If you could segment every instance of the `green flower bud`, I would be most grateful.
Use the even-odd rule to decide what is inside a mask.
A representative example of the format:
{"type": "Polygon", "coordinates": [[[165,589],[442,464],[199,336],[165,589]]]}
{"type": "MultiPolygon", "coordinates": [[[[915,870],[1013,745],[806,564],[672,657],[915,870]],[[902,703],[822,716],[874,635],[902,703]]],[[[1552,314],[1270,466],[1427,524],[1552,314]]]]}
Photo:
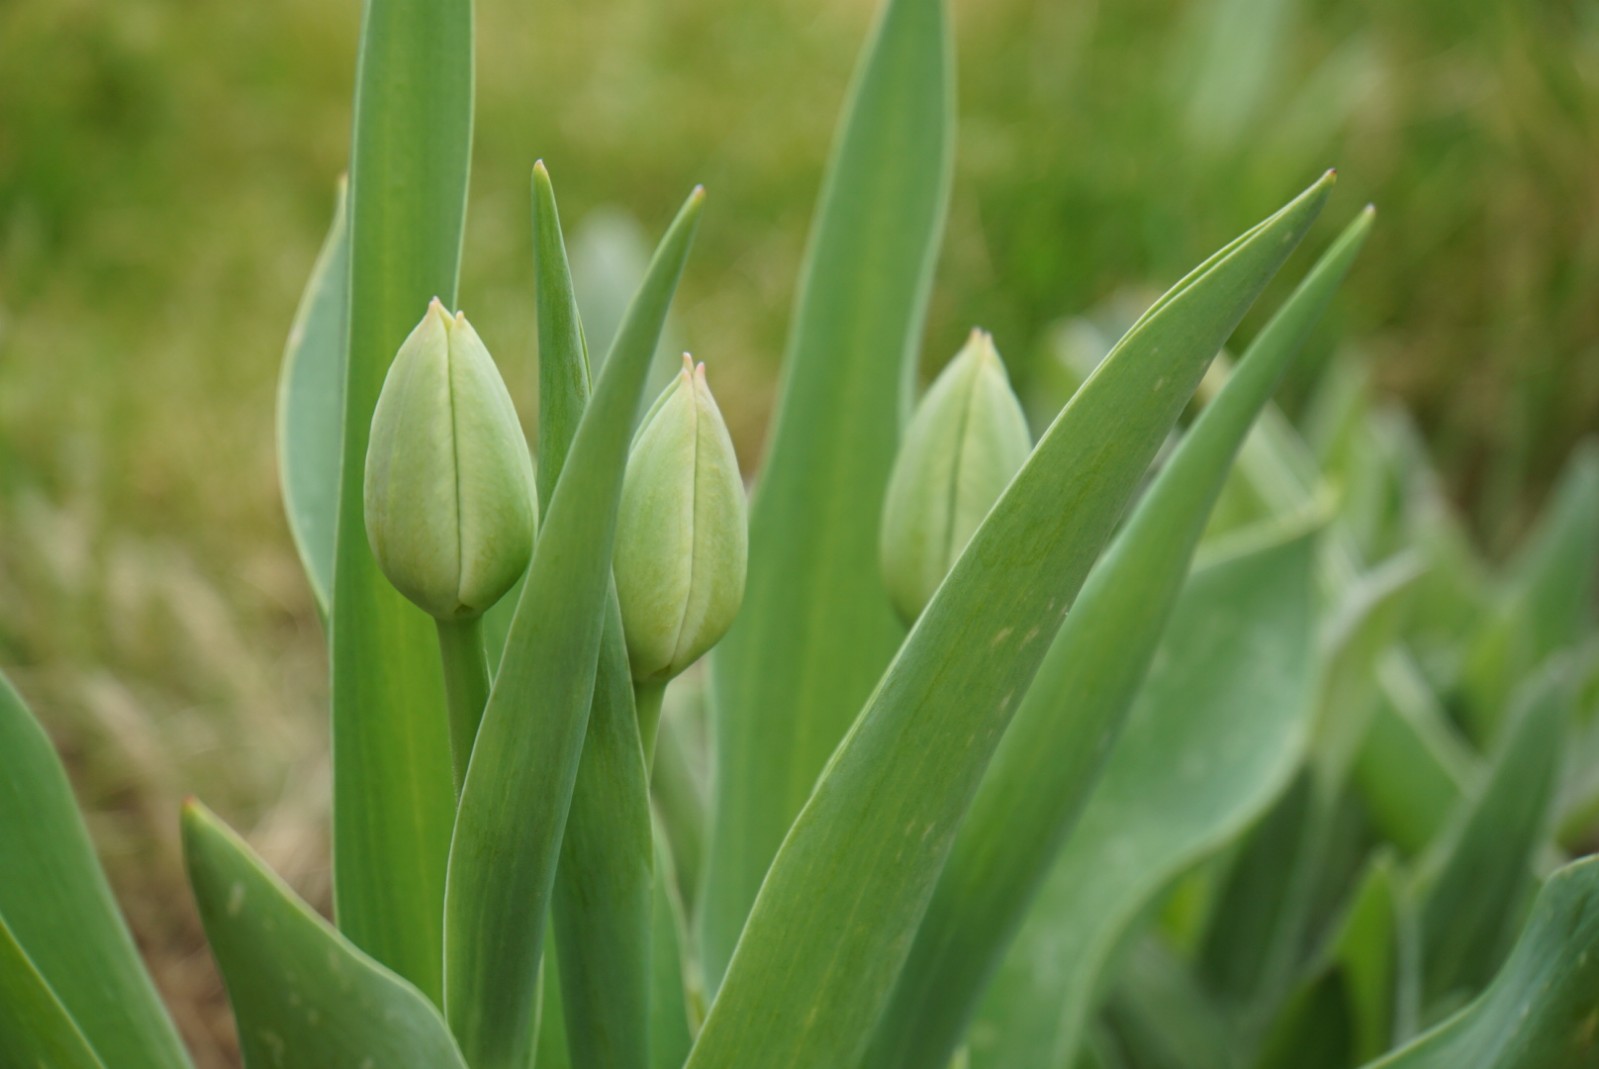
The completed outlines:
{"type": "Polygon", "coordinates": [[[989,334],[975,329],[964,347],[935,380],[913,416],[890,477],[880,534],[880,553],[885,582],[894,607],[908,623],[919,616],[987,514],[1032,450],[1025,416],[989,334]]]}
{"type": "Polygon", "coordinates": [[[453,621],[476,617],[498,601],[525,571],[531,557],[537,514],[531,459],[512,401],[491,356],[463,314],[451,316],[436,298],[392,362],[374,412],[365,473],[364,504],[368,540],[381,570],[400,592],[436,618],[453,621]]]}
{"type": "Polygon", "coordinates": [[[640,682],[665,682],[680,673],[716,643],[730,627],[743,599],[748,551],[748,529],[745,494],[731,439],[706,382],[704,364],[696,367],[686,354],[683,369],[647,413],[633,444],[622,491],[614,560],[614,575],[634,677],[640,682]]]}

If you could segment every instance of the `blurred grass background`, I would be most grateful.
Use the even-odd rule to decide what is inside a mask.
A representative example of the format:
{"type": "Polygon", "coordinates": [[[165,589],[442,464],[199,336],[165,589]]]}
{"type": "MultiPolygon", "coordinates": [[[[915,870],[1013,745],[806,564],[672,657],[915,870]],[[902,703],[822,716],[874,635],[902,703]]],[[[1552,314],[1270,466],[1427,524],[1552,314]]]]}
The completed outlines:
{"type": "MultiPolygon", "coordinates": [[[[359,6],[356,0],[2,0],[0,27],[0,657],[61,743],[139,934],[205,1065],[230,1064],[228,1025],[180,883],[173,814],[179,794],[195,791],[246,827],[271,861],[316,900],[326,900],[325,666],[321,634],[281,517],[274,474],[273,402],[280,347],[345,163],[359,6]]],[[[960,42],[960,163],[923,359],[930,369],[949,357],[974,322],[992,329],[1024,391],[1046,359],[1051,325],[1135,286],[1161,287],[1333,164],[1341,169],[1338,197],[1321,238],[1368,199],[1380,205],[1380,228],[1319,347],[1368,361],[1377,385],[1415,412],[1449,487],[1491,553],[1511,543],[1572,443],[1599,421],[1599,6],[1570,0],[1121,0],[956,0],[960,42]]],[[[571,232],[622,204],[653,234],[692,182],[706,182],[713,199],[678,307],[678,337],[708,362],[747,468],[757,463],[797,268],[830,134],[873,0],[539,0],[480,0],[477,145],[462,300],[524,399],[534,382],[526,182],[535,157],[549,161],[571,232]]]]}

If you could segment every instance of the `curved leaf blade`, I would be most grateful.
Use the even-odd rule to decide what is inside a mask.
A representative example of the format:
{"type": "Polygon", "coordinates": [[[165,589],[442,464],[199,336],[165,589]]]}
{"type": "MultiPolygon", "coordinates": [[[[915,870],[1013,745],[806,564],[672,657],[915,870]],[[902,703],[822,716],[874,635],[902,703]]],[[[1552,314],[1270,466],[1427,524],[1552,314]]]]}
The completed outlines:
{"type": "Polygon", "coordinates": [[[348,333],[349,239],[347,216],[348,182],[340,180],[334,215],[295,314],[280,373],[277,403],[277,447],[281,491],[292,538],[322,617],[328,616],[333,584],[348,333]]]}
{"type": "Polygon", "coordinates": [[[1585,1069],[1591,1065],[1597,1048],[1595,1006],[1599,999],[1599,858],[1589,858],[1560,869],[1545,883],[1512,953],[1487,990],[1470,1006],[1404,1048],[1368,1064],[1367,1069],[1535,1069],[1585,1069]]]}
{"type": "Polygon", "coordinates": [[[437,1009],[415,987],[374,961],[314,912],[261,863],[245,843],[199,803],[191,800],[183,808],[182,828],[185,857],[201,918],[234,1007],[241,1046],[249,1069],[290,1066],[300,1069],[344,1069],[365,1065],[390,1069],[466,1069],[437,1009]]]}
{"type": "Polygon", "coordinates": [[[974,536],[827,767],[774,861],[688,1064],[693,1069],[742,1065],[757,1057],[770,1066],[840,1067],[859,1058],[901,968],[957,829],[1010,715],[1137,484],[1215,353],[1318,213],[1332,181],[1325,176],[1134,328],[1061,414],[974,536]]]}
{"type": "Polygon", "coordinates": [[[767,868],[828,759],[904,635],[878,576],[878,527],[882,501],[903,424],[950,186],[954,143],[953,52],[947,0],[887,0],[860,62],[827,170],[801,279],[769,450],[752,504],[748,580],[741,614],[713,656],[716,719],[714,802],[700,934],[708,984],[718,985],[767,868]]]}
{"type": "Polygon", "coordinates": [[[1132,704],[1188,572],[1192,554],[1242,441],[1363,245],[1373,219],[1369,210],[1360,216],[1324,256],[1243,357],[1221,392],[1196,421],[1085,585],[1035,676],[971,806],[933,897],[892,1003],[880,1026],[870,1065],[940,1065],[950,1056],[1039,884],[1048,872],[1132,704]]]}
{"type": "MultiPolygon", "coordinates": [[[[45,733],[11,685],[0,676],[0,874],[0,920],[17,949],[6,966],[20,997],[31,984],[25,973],[36,970],[41,982],[98,1056],[119,1069],[186,1069],[191,1063],[149,977],[96,857],[64,770],[45,733]]],[[[48,1024],[49,1007],[36,994],[41,1028],[48,1024]]],[[[63,1056],[65,1060],[71,1042],[61,1038],[63,1056]]]]}
{"type": "Polygon", "coordinates": [[[605,612],[611,587],[611,559],[622,476],[645,376],[700,215],[704,192],[696,189],[668,230],[601,372],[558,481],[511,627],[461,795],[451,847],[445,910],[446,1017],[474,1069],[524,1069],[532,1041],[539,965],[551,893],[595,689],[605,612]]]}
{"type": "Polygon", "coordinates": [[[1278,796],[1304,754],[1312,712],[1314,675],[1311,581],[1314,541],[1304,535],[1201,567],[1195,572],[1173,613],[1164,643],[1102,777],[995,979],[970,1036],[974,1067],[1034,1066],[1055,1069],[1071,1066],[1118,949],[1144,917],[1154,897],[1190,866],[1233,838],[1278,796]]]}
{"type": "Polygon", "coordinates": [[[470,0],[368,0],[365,9],[357,83],[349,198],[350,246],[349,338],[331,625],[334,887],[336,918],[352,941],[438,1001],[442,994],[443,894],[455,795],[435,623],[390,586],[371,555],[364,524],[362,475],[375,403],[394,354],[433,296],[454,304],[464,220],[472,120],[472,13],[470,0]]]}

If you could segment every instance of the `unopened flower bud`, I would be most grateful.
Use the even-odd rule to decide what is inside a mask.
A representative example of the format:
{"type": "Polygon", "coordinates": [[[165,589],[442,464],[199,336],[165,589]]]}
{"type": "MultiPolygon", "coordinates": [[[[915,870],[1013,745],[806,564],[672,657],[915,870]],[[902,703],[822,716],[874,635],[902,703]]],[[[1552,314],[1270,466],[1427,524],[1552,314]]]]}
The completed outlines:
{"type": "Polygon", "coordinates": [[[382,572],[401,593],[439,620],[462,620],[477,616],[501,599],[525,570],[531,557],[537,514],[531,459],[511,398],[489,352],[463,314],[450,315],[436,298],[394,358],[375,408],[365,470],[364,503],[368,540],[382,572]]]}
{"type": "Polygon", "coordinates": [[[974,329],[966,345],[935,380],[914,413],[889,480],[880,535],[880,553],[886,587],[896,609],[908,623],[920,615],[986,515],[1032,451],[1026,420],[989,333],[974,329]]]}
{"type": "Polygon", "coordinates": [[[745,495],[731,439],[706,382],[704,364],[695,367],[685,354],[683,369],[650,409],[633,443],[622,491],[613,569],[634,678],[644,683],[663,682],[676,676],[714,645],[730,627],[743,599],[748,551],[748,531],[745,495]]]}

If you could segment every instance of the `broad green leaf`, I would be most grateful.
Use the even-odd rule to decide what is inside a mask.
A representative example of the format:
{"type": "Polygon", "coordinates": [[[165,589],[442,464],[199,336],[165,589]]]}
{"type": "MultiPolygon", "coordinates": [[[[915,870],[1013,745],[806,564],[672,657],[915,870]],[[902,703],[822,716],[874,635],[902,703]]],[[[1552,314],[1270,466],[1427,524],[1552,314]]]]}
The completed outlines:
{"type": "MultiPolygon", "coordinates": [[[[561,848],[553,902],[553,925],[560,957],[561,996],[571,1064],[643,1069],[648,1060],[653,852],[647,767],[638,725],[629,662],[614,590],[608,592],[590,712],[561,848]]],[[[583,329],[577,310],[553,189],[542,162],[533,172],[535,287],[539,329],[540,421],[539,485],[547,509],[588,400],[590,379],[583,329]]]]}
{"type": "Polygon", "coordinates": [[[752,506],[747,588],[740,616],[712,658],[715,693],[715,792],[701,933],[707,981],[718,985],[766,871],[827,760],[867,698],[904,634],[878,575],[878,530],[882,501],[909,402],[927,299],[948,198],[954,138],[953,57],[947,0],[888,0],[858,69],[828,166],[799,287],[772,436],[752,506]]]}
{"type": "Polygon", "coordinates": [[[1429,855],[1423,858],[1418,877],[1425,995],[1429,1002],[1458,989],[1473,991],[1488,981],[1509,946],[1520,913],[1533,884],[1532,869],[1546,835],[1556,790],[1572,695],[1567,663],[1557,661],[1527,682],[1518,695],[1517,705],[1487,780],[1466,801],[1429,855]]]}
{"type": "MultiPolygon", "coordinates": [[[[101,1059],[117,1069],[177,1069],[191,1064],[146,972],[98,861],[63,768],[46,735],[10,684],[0,677],[0,919],[22,955],[101,1059]]],[[[19,999],[30,984],[15,955],[9,952],[8,977],[3,983],[16,986],[19,999]]],[[[49,1025],[49,1009],[41,1003],[39,1024],[49,1025]]]]}
{"type": "Polygon", "coordinates": [[[611,559],[621,482],[648,365],[697,224],[704,194],[696,189],[668,231],[601,372],[557,482],[489,699],[460,799],[451,848],[445,909],[445,1014],[474,1069],[523,1069],[530,1052],[539,962],[556,864],[589,720],[611,583],[611,559]]]}
{"type": "Polygon", "coordinates": [[[71,1017],[34,966],[4,920],[0,918],[0,1064],[19,1069],[103,1069],[103,1065],[71,1017]]]}
{"type": "Polygon", "coordinates": [[[369,957],[307,906],[253,854],[248,845],[201,805],[191,800],[183,808],[182,829],[186,865],[207,936],[227,988],[247,1069],[347,1069],[363,1065],[388,1069],[466,1069],[437,1009],[416,988],[369,957]]]}
{"type": "Polygon", "coordinates": [[[434,296],[454,304],[463,229],[472,121],[472,13],[470,0],[367,0],[357,79],[349,198],[350,246],[349,340],[331,624],[334,892],[337,923],[353,942],[438,1002],[442,994],[443,897],[455,793],[435,623],[390,586],[377,567],[365,533],[362,478],[373,412],[389,363],[434,296]]]}
{"type": "Polygon", "coordinates": [[[973,537],[828,765],[773,863],[688,1065],[696,1069],[744,1065],[757,1056],[774,1066],[850,1066],[859,1057],[907,954],[957,829],[1013,711],[1149,463],[1190,396],[1210,359],[1317,214],[1331,185],[1330,174],[1231,247],[1134,328],[1062,413],[973,537]]]}
{"type": "Polygon", "coordinates": [[[291,534],[320,612],[327,618],[333,584],[348,333],[347,300],[349,285],[349,233],[347,221],[347,182],[340,180],[333,221],[316,260],[293,320],[280,374],[277,404],[277,439],[279,478],[291,534]]]}
{"type": "Polygon", "coordinates": [[[1223,1019],[1200,986],[1191,969],[1157,938],[1146,935],[1129,953],[1103,1015],[1125,1049],[1134,1053],[1133,1061],[1143,1069],[1155,1066],[1189,1069],[1231,1069],[1233,1064],[1223,1019]]]}
{"type": "Polygon", "coordinates": [[[1370,816],[1382,836],[1410,856],[1421,851],[1437,834],[1479,773],[1474,756],[1449,724],[1446,713],[1420,674],[1392,652],[1377,665],[1380,702],[1353,768],[1354,783],[1370,816]]]}
{"type": "Polygon", "coordinates": [[[1286,1003],[1266,1041],[1255,1069],[1304,1069],[1325,1064],[1330,1069],[1342,1069],[1352,1063],[1368,1060],[1388,1049],[1393,1035],[1401,928],[1407,920],[1391,854],[1383,854],[1370,864],[1308,976],[1286,1003]]]}
{"type": "Polygon", "coordinates": [[[1525,674],[1553,652],[1578,642],[1593,622],[1595,597],[1599,587],[1599,527],[1599,442],[1589,441],[1575,452],[1540,522],[1509,567],[1492,618],[1473,642],[1463,674],[1464,713],[1474,736],[1481,744],[1493,739],[1508,709],[1508,699],[1525,674]]]}
{"type": "Polygon", "coordinates": [[[1174,612],[1163,645],[1100,781],[995,979],[969,1037],[975,1069],[1018,1066],[1070,1069],[1086,1025],[1108,986],[1118,952],[1148,917],[1155,899],[1181,873],[1237,836],[1279,794],[1304,753],[1314,706],[1311,578],[1314,543],[1302,536],[1227,558],[1196,570],[1174,612]]]}
{"type": "Polygon", "coordinates": [[[1402,1049],[1368,1064],[1372,1069],[1590,1069],[1599,1048],[1595,1006],[1599,1004],[1599,858],[1589,858],[1560,869],[1543,885],[1515,948],[1486,991],[1472,1005],[1402,1049]]]}
{"type": "Polygon", "coordinates": [[[998,750],[953,848],[868,1061],[873,1066],[936,1064],[952,1052],[991,975],[1074,820],[1139,688],[1189,568],[1190,560],[1239,445],[1346,273],[1370,229],[1372,215],[1366,211],[1332,247],[1242,359],[1225,387],[1197,420],[1088,581],[1050,648],[998,750]]]}

